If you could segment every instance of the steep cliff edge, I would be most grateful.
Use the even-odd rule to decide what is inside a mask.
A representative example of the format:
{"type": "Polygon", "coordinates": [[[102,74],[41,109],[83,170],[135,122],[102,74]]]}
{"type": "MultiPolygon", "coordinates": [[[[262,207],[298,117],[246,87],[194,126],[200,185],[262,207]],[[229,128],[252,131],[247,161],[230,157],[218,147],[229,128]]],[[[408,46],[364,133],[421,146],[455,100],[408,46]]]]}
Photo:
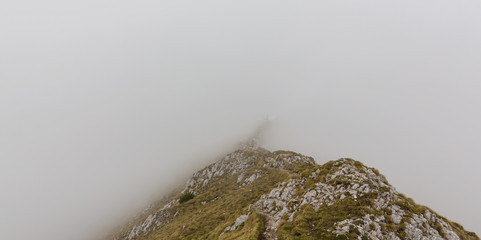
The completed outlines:
{"type": "Polygon", "coordinates": [[[321,165],[316,164],[313,158],[289,151],[270,152],[261,148],[247,147],[233,153],[197,172],[187,181],[185,188],[169,197],[150,206],[138,217],[117,232],[111,239],[255,239],[422,239],[479,239],[474,233],[464,230],[462,226],[448,220],[426,207],[418,205],[411,199],[397,192],[378,171],[352,159],[341,159],[321,165]]]}

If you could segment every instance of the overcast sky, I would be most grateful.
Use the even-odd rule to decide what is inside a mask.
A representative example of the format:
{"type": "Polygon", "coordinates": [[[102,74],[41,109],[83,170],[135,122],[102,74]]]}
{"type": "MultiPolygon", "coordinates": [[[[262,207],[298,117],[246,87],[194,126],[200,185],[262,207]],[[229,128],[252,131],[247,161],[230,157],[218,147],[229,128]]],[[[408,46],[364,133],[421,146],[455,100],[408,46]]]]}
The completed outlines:
{"type": "Polygon", "coordinates": [[[481,235],[481,173],[481,1],[258,1],[148,1],[102,0],[60,1],[6,0],[0,3],[0,239],[86,240],[111,227],[116,221],[137,211],[140,206],[164,193],[196,170],[233,149],[250,135],[266,116],[274,120],[264,133],[262,142],[269,150],[286,149],[313,156],[320,163],[343,157],[352,157],[380,170],[399,191],[481,235]]]}

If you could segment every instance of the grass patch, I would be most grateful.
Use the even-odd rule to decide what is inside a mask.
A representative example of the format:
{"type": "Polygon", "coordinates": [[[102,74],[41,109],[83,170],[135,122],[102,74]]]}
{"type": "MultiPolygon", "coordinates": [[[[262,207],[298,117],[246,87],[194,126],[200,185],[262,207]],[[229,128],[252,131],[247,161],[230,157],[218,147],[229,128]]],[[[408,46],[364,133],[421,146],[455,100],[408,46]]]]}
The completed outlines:
{"type": "Polygon", "coordinates": [[[356,229],[352,228],[351,231],[344,236],[337,236],[328,230],[332,230],[335,223],[343,220],[374,213],[372,212],[374,211],[364,204],[372,202],[361,197],[356,202],[351,198],[346,198],[330,206],[323,205],[318,211],[315,211],[312,206],[307,204],[302,206],[300,211],[295,216],[293,222],[282,221],[280,225],[278,235],[279,239],[355,239],[361,235],[356,229]]]}
{"type": "Polygon", "coordinates": [[[263,218],[260,214],[256,213],[258,223],[257,226],[256,231],[252,238],[250,239],[255,240],[261,239],[261,232],[264,227],[264,222],[263,218]]]}

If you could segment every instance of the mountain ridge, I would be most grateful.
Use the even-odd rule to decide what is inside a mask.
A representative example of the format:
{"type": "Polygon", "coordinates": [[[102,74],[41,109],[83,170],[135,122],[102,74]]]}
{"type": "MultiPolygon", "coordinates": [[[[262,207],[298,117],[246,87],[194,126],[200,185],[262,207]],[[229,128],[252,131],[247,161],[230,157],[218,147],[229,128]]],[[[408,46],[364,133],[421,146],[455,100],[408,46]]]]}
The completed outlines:
{"type": "Polygon", "coordinates": [[[344,158],[319,165],[310,157],[294,152],[281,150],[272,152],[252,145],[247,145],[198,171],[188,180],[183,189],[175,192],[169,197],[152,205],[131,222],[127,224],[110,238],[118,240],[149,239],[394,239],[479,239],[475,233],[466,231],[462,226],[439,215],[429,208],[417,204],[411,199],[396,191],[376,169],[367,167],[354,159],[344,158]]]}

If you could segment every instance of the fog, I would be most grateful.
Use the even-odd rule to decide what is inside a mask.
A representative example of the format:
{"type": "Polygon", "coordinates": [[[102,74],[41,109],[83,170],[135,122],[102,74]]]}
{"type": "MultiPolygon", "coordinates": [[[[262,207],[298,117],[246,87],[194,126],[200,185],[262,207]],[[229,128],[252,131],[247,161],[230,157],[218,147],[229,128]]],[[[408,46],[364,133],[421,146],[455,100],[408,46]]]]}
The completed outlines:
{"type": "Polygon", "coordinates": [[[81,1],[25,0],[0,2],[0,239],[61,239],[80,240],[97,238],[148,203],[180,184],[197,169],[231,151],[251,135],[266,117],[272,120],[261,136],[263,146],[271,150],[286,149],[313,156],[319,164],[343,157],[351,157],[380,170],[399,191],[470,230],[481,234],[481,189],[478,185],[481,181],[481,126],[481,1],[288,1],[122,1],[87,0],[81,1]]]}

